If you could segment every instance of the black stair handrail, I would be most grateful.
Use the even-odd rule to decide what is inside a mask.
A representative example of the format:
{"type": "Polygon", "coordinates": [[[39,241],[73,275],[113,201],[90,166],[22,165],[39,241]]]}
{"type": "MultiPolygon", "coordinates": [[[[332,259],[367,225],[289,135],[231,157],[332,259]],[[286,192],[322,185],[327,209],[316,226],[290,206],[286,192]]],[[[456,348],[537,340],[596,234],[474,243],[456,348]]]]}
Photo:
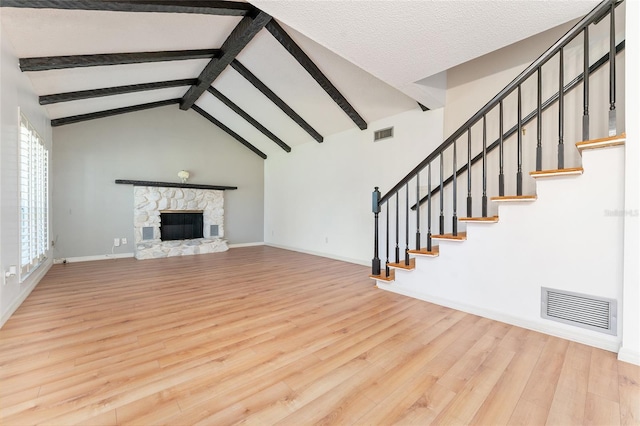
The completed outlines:
{"type": "Polygon", "coordinates": [[[605,0],[597,6],[585,16],[571,29],[533,62],[513,80],[450,136],[402,179],[390,190],[379,199],[378,204],[380,205],[387,201],[427,166],[436,159],[451,145],[489,112],[521,85],[541,67],[577,36],[587,27],[594,22],[599,20],[611,10],[612,4],[615,8],[618,2],[617,0],[605,0]]]}
{"type": "MultiPolygon", "coordinates": [[[[597,71],[609,61],[609,53],[606,53],[589,67],[589,76],[597,71]]],[[[579,85],[584,78],[584,73],[581,73],[571,81],[563,88],[563,92],[567,94],[579,85]]],[[[557,92],[547,99],[540,107],[543,112],[557,102],[559,98],[559,92],[557,92]]],[[[534,110],[522,119],[521,124],[522,127],[527,124],[537,117],[537,110],[534,110]]],[[[506,140],[518,131],[518,126],[517,124],[512,127],[503,133],[503,140],[506,140]]],[[[499,147],[499,138],[487,146],[486,152],[487,154],[499,147]]],[[[616,55],[625,49],[625,39],[616,45],[616,55]]],[[[482,153],[478,153],[471,161],[471,167],[482,159],[482,153]]],[[[457,176],[467,171],[468,165],[466,163],[456,171],[457,176]]],[[[453,180],[453,174],[443,181],[443,187],[447,187],[453,180]]],[[[436,194],[441,190],[439,185],[431,189],[430,195],[432,196],[436,194]]],[[[428,194],[419,199],[421,205],[429,198],[428,194]]],[[[410,208],[415,211],[417,203],[410,208]]]]}

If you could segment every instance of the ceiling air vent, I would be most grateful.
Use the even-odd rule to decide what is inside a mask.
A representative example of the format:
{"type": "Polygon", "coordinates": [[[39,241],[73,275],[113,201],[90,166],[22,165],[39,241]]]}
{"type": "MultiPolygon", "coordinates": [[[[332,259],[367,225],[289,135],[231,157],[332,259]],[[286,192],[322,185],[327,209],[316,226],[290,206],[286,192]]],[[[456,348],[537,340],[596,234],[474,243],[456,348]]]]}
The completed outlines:
{"type": "Polygon", "coordinates": [[[542,287],[541,313],[541,317],[551,320],[613,335],[617,335],[617,304],[616,300],[570,292],[542,287]]]}
{"type": "Polygon", "coordinates": [[[378,130],[374,132],[374,142],[375,142],[393,137],[394,129],[393,127],[389,127],[384,129],[378,130]]]}

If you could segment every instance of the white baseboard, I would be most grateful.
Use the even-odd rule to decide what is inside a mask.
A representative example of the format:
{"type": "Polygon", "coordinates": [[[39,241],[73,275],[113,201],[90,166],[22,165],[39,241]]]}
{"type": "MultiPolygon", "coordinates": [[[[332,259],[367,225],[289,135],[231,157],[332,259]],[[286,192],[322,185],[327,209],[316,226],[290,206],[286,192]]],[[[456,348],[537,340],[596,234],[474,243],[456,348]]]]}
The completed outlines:
{"type": "Polygon", "coordinates": [[[24,287],[20,294],[10,305],[0,318],[0,329],[3,326],[29,295],[49,270],[54,263],[50,260],[46,260],[41,266],[34,270],[26,280],[27,281],[19,284],[24,287]]]}
{"type": "Polygon", "coordinates": [[[60,258],[54,259],[53,263],[55,264],[68,263],[81,262],[101,260],[105,260],[121,258],[129,258],[134,257],[134,253],[119,253],[117,254],[112,254],[98,255],[88,256],[74,257],[60,258]]]}
{"type": "Polygon", "coordinates": [[[260,246],[265,245],[265,243],[263,242],[252,242],[250,243],[246,243],[228,244],[229,249],[230,248],[239,248],[243,247],[260,246]]]}
{"type": "MultiPolygon", "coordinates": [[[[135,256],[135,254],[131,252],[127,253],[123,253],[111,254],[100,255],[84,256],[77,257],[57,258],[53,261],[54,264],[69,263],[92,261],[101,260],[105,260],[123,258],[130,258],[135,256]]],[[[264,245],[264,242],[254,242],[250,243],[230,244],[227,247],[232,248],[256,246],[264,245]]]]}
{"type": "Polygon", "coordinates": [[[623,347],[621,347],[618,352],[618,360],[640,366],[640,352],[630,349],[623,347]]]}
{"type": "Polygon", "coordinates": [[[332,259],[365,266],[370,266],[370,261],[345,257],[327,253],[320,252],[282,245],[273,243],[265,242],[265,245],[277,248],[309,254],[317,256],[324,257],[332,259]]]}
{"type": "Polygon", "coordinates": [[[400,288],[391,284],[376,280],[378,288],[428,302],[502,322],[535,331],[584,344],[606,350],[611,352],[618,353],[619,347],[619,343],[606,338],[601,339],[596,336],[586,335],[578,331],[574,333],[570,331],[551,325],[542,324],[498,312],[464,304],[423,294],[400,288]]]}

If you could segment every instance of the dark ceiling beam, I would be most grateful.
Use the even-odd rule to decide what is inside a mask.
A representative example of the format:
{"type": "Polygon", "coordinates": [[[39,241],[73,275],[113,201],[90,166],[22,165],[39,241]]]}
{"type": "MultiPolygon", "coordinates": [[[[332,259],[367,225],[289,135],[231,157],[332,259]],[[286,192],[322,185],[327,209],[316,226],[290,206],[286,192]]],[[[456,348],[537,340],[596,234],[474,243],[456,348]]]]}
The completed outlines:
{"type": "Polygon", "coordinates": [[[192,109],[201,115],[209,121],[234,138],[263,159],[267,159],[267,155],[265,154],[243,138],[209,114],[197,105],[193,105],[192,109]]]}
{"type": "Polygon", "coordinates": [[[244,16],[255,9],[251,4],[229,1],[218,1],[204,0],[198,1],[176,0],[64,0],[2,0],[2,7],[34,8],[43,9],[93,10],[98,11],[178,13],[186,13],[234,16],[244,16]]]}
{"type": "Polygon", "coordinates": [[[219,91],[213,87],[210,87],[206,90],[218,99],[237,114],[239,115],[270,139],[287,152],[291,152],[291,147],[284,142],[252,117],[219,91]]]}
{"type": "Polygon", "coordinates": [[[267,29],[280,43],[301,65],[310,74],[335,102],[361,130],[367,129],[367,124],[354,108],[330,81],[320,70],[311,59],[295,42],[276,21],[272,19],[266,26],[267,29]]]}
{"type": "Polygon", "coordinates": [[[236,59],[230,64],[235,70],[255,87],[284,112],[289,117],[318,142],[323,142],[323,136],[321,135],[279,97],[260,80],[236,59]]]}
{"type": "Polygon", "coordinates": [[[222,72],[235,58],[242,50],[265,25],[271,20],[271,16],[261,11],[255,17],[251,16],[247,16],[243,17],[239,24],[234,28],[221,47],[222,55],[218,58],[212,59],[203,70],[198,78],[199,84],[193,86],[184,94],[180,107],[183,110],[188,110],[222,72]]]}
{"type": "Polygon", "coordinates": [[[183,79],[176,80],[137,84],[113,87],[70,92],[40,96],[39,101],[40,105],[45,105],[93,98],[131,93],[143,91],[154,90],[168,88],[187,86],[198,83],[196,79],[183,79]]]}
{"type": "Polygon", "coordinates": [[[41,71],[71,68],[101,66],[144,63],[151,62],[158,62],[195,59],[209,59],[214,58],[220,55],[220,49],[201,49],[197,50],[168,51],[150,52],[126,53],[78,55],[23,58],[18,59],[21,71],[41,71]]]}
{"type": "Polygon", "coordinates": [[[85,121],[117,115],[138,111],[160,107],[179,103],[181,99],[170,99],[168,100],[160,101],[113,109],[78,115],[55,119],[51,120],[51,126],[54,127],[85,121]]]}

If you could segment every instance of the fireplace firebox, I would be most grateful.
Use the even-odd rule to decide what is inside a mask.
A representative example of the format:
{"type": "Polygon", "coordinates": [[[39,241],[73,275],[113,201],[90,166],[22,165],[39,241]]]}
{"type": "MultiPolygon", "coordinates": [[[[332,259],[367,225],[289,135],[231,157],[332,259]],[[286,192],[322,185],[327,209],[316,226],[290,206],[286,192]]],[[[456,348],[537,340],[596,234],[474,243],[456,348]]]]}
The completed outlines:
{"type": "Polygon", "coordinates": [[[189,211],[182,210],[178,211],[160,211],[160,218],[161,221],[160,228],[161,241],[184,240],[203,238],[203,211],[189,211]]]}

